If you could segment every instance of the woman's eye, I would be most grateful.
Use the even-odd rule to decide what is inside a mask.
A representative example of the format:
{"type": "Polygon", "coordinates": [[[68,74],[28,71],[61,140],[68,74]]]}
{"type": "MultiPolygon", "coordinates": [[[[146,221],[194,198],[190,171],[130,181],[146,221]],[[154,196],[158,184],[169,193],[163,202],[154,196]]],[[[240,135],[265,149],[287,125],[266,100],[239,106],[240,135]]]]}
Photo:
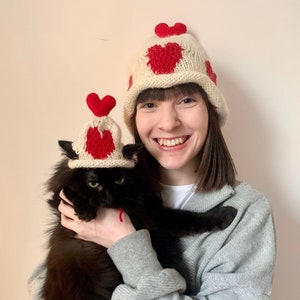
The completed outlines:
{"type": "Polygon", "coordinates": [[[183,103],[188,104],[193,102],[195,101],[191,98],[184,98],[182,101],[183,103]]]}
{"type": "Polygon", "coordinates": [[[153,108],[155,106],[154,103],[147,103],[143,106],[146,108],[153,108]]]}
{"type": "Polygon", "coordinates": [[[137,109],[143,109],[147,110],[155,108],[155,103],[153,102],[144,102],[142,103],[141,103],[137,105],[137,109]]]}
{"type": "Polygon", "coordinates": [[[88,186],[94,189],[99,187],[100,185],[100,183],[95,181],[88,181],[88,186]]]}
{"type": "Polygon", "coordinates": [[[150,102],[146,103],[145,103],[140,106],[140,108],[147,109],[151,109],[155,107],[155,104],[150,102]]]}
{"type": "Polygon", "coordinates": [[[125,180],[124,178],[120,178],[116,180],[115,183],[119,185],[123,184],[125,180]]]}

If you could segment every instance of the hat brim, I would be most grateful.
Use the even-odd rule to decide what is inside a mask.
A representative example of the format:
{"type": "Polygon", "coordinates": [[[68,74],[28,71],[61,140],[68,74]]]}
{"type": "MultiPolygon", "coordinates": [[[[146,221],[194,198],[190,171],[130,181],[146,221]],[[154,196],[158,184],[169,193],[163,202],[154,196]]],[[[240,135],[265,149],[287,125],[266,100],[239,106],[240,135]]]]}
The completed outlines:
{"type": "Polygon", "coordinates": [[[71,169],[80,168],[132,168],[136,165],[134,160],[119,159],[109,159],[105,160],[95,159],[88,159],[86,160],[69,160],[68,165],[71,169]]]}

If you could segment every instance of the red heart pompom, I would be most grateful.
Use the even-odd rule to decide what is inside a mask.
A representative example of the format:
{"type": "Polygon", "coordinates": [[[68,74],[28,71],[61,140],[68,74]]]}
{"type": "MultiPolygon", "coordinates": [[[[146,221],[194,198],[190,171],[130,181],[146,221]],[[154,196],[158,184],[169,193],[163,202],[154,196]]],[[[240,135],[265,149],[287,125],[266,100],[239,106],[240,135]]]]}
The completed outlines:
{"type": "Polygon", "coordinates": [[[94,115],[98,117],[107,116],[112,109],[113,109],[116,104],[116,102],[115,98],[109,95],[104,96],[102,100],[99,97],[96,93],[90,93],[87,97],[86,102],[87,100],[87,104],[90,109],[94,114],[94,115]]]}
{"type": "Polygon", "coordinates": [[[155,34],[159,37],[161,38],[170,36],[175,35],[179,35],[187,32],[187,30],[186,25],[185,25],[182,23],[175,23],[174,26],[169,26],[165,23],[161,23],[155,26],[155,34]]]}

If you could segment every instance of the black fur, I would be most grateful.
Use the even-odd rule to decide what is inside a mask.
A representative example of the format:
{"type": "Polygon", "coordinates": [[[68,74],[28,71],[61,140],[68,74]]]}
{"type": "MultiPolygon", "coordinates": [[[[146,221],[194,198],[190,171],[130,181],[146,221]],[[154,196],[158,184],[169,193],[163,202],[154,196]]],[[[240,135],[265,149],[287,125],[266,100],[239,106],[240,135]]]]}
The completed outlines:
{"type": "MultiPolygon", "coordinates": [[[[164,267],[173,267],[180,262],[180,247],[178,241],[179,237],[207,231],[221,230],[227,227],[232,221],[236,214],[236,210],[231,207],[218,207],[208,212],[200,214],[182,210],[170,209],[163,207],[161,199],[154,194],[137,169],[115,168],[108,169],[100,168],[91,169],[87,168],[69,169],[67,158],[76,159],[76,154],[72,149],[70,142],[60,141],[60,145],[64,150],[66,158],[57,165],[55,173],[48,183],[48,189],[52,194],[52,198],[48,201],[56,217],[51,232],[49,244],[49,253],[47,257],[47,274],[41,295],[44,300],[91,300],[110,299],[113,291],[118,284],[122,283],[122,277],[111,260],[105,248],[94,243],[74,238],[75,233],[61,226],[60,215],[57,209],[60,201],[59,192],[63,189],[67,198],[73,201],[74,208],[79,218],[88,221],[95,218],[97,210],[104,207],[121,208],[128,213],[136,229],[146,228],[150,231],[154,249],[157,253],[160,261],[164,267]]],[[[140,146],[128,145],[123,148],[123,156],[130,159],[140,146]]]]}

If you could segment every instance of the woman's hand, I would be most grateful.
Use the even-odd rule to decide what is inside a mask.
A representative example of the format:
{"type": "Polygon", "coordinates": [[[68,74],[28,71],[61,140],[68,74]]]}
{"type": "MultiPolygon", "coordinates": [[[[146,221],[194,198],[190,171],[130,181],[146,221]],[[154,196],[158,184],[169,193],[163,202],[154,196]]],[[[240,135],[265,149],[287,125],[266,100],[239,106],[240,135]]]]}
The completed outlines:
{"type": "Polygon", "coordinates": [[[88,222],[79,219],[76,214],[73,207],[71,202],[67,199],[62,190],[59,196],[64,200],[60,202],[58,209],[61,213],[61,222],[62,226],[75,232],[78,238],[93,242],[108,248],[120,239],[136,231],[132,224],[130,219],[124,211],[122,215],[122,221],[120,218],[120,211],[116,209],[104,208],[98,210],[96,218],[88,222]]]}

